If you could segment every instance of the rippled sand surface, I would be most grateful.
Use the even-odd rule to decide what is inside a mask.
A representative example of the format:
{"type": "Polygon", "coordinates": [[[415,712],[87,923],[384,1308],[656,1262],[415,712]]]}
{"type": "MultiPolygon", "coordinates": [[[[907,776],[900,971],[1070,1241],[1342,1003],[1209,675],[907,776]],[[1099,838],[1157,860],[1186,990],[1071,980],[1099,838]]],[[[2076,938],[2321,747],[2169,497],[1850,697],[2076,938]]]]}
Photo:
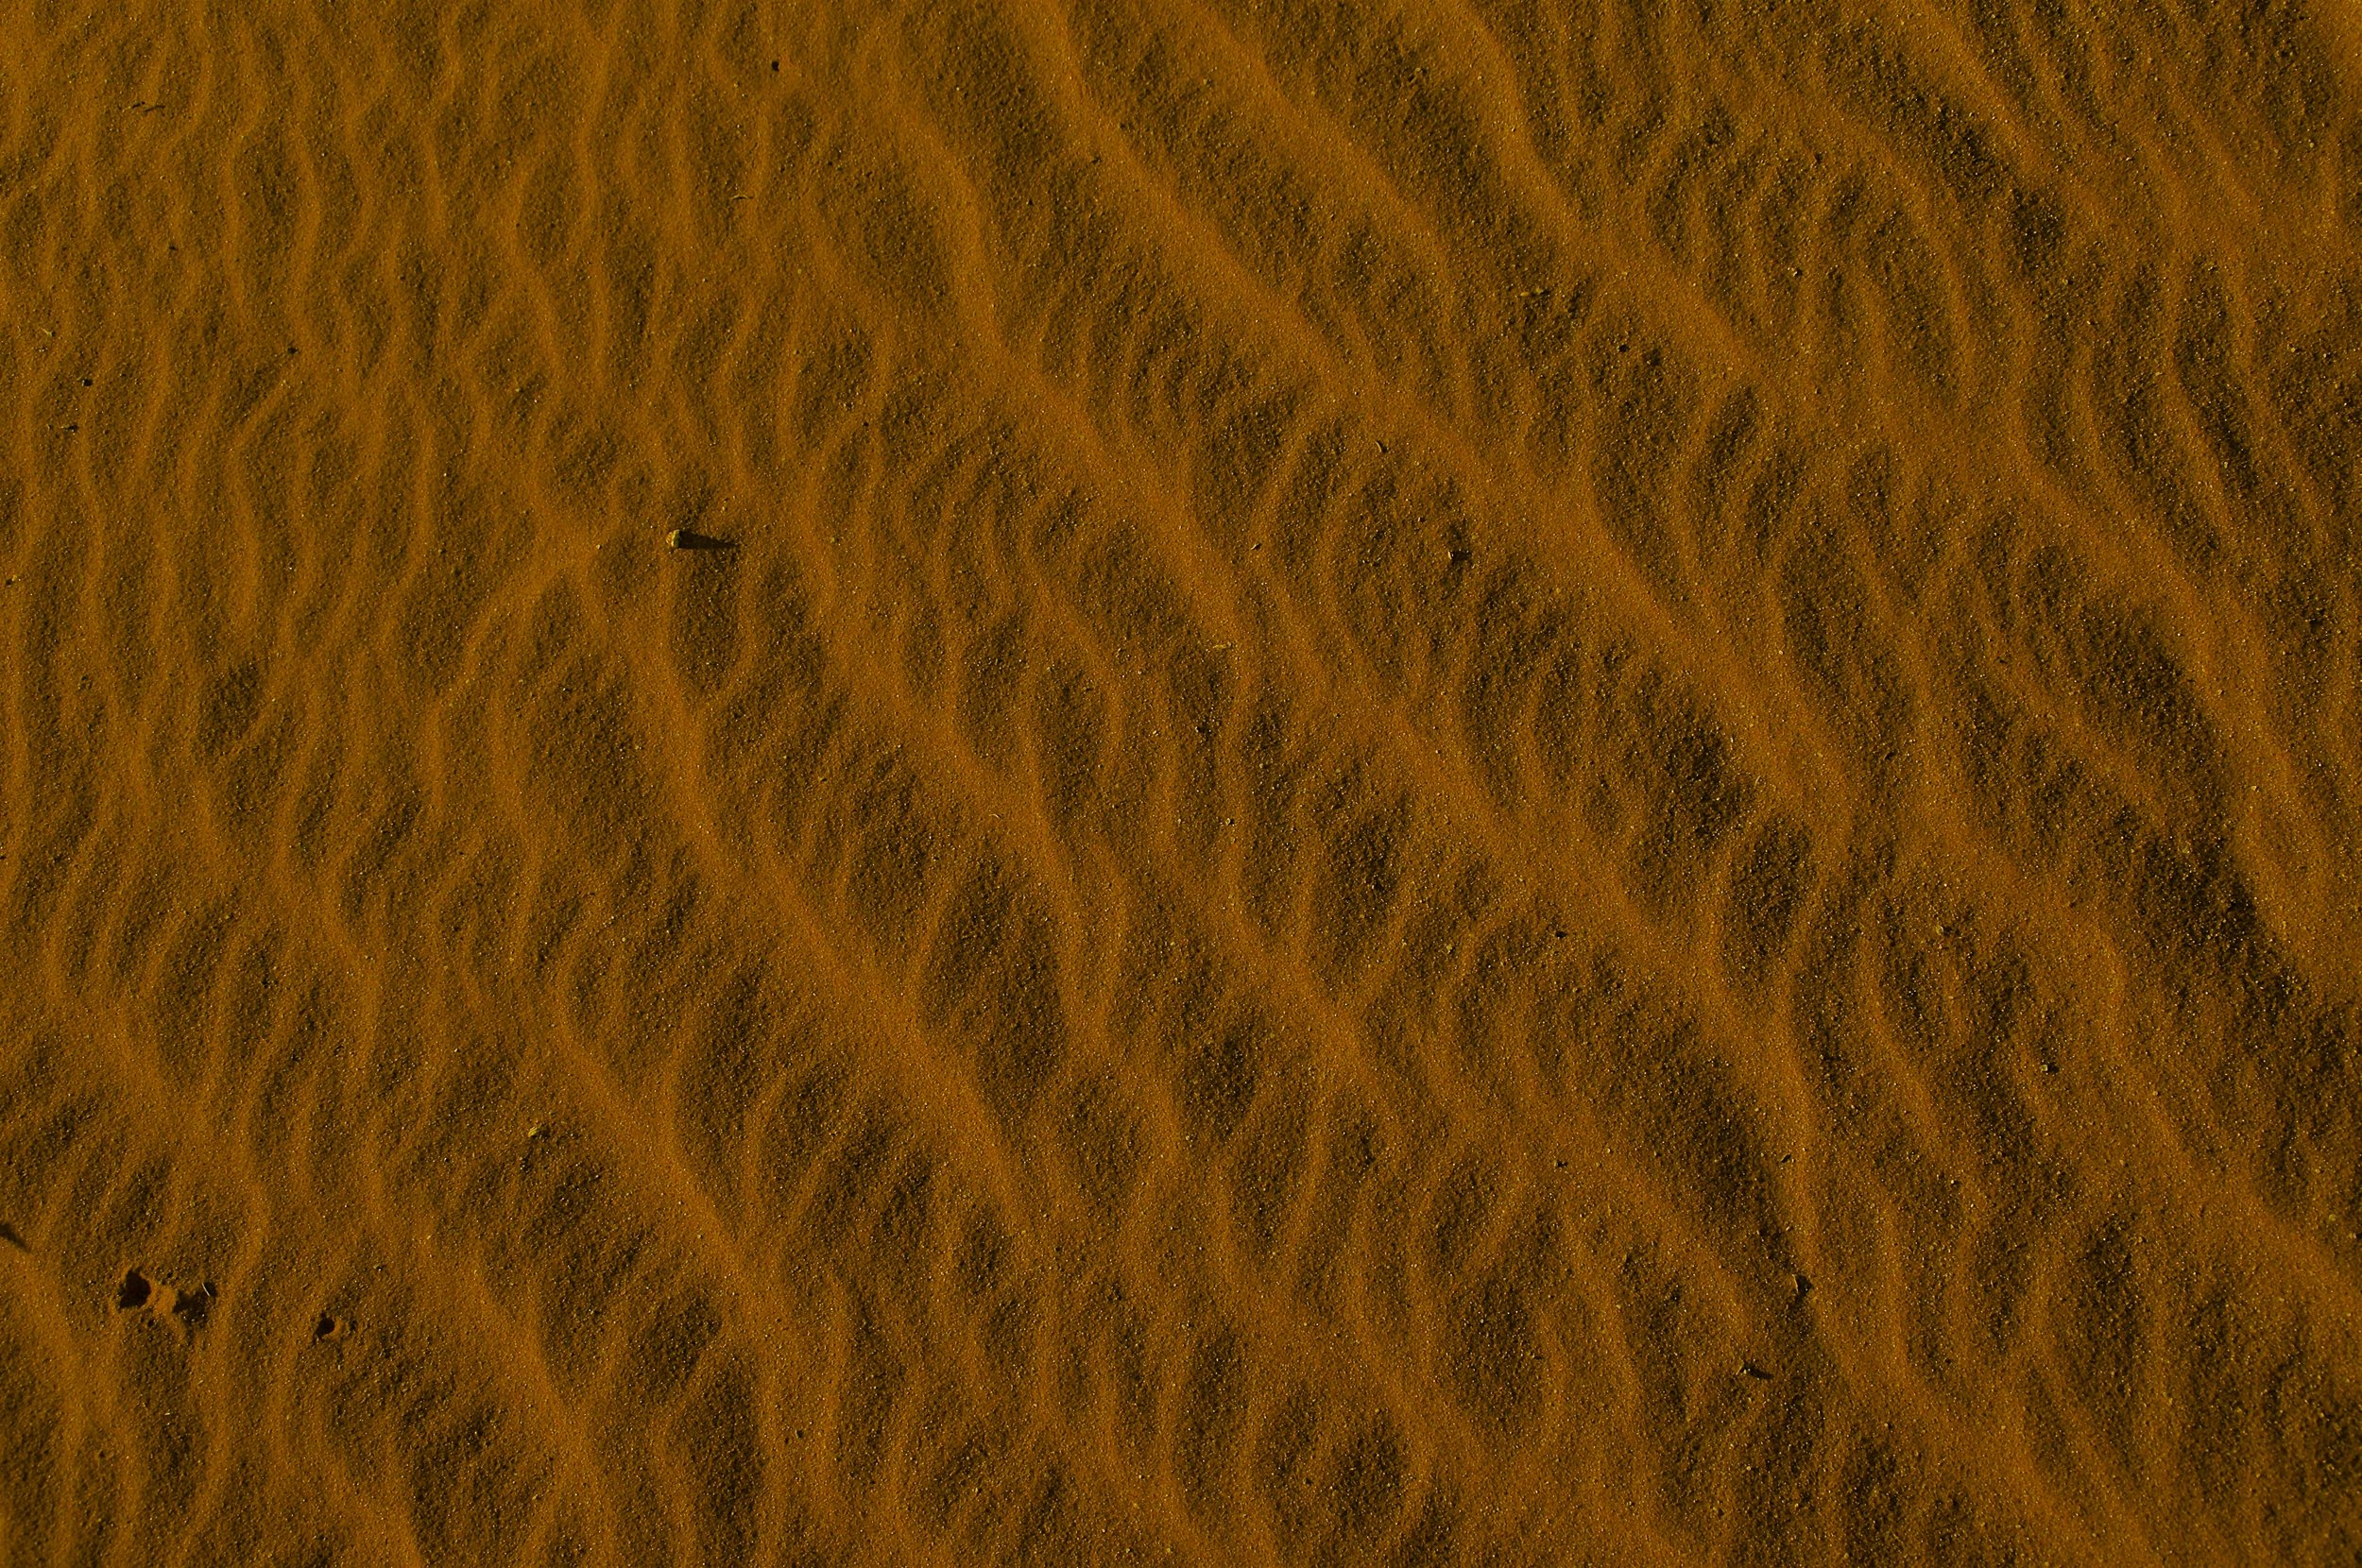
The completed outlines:
{"type": "Polygon", "coordinates": [[[0,2],[0,1559],[11,1564],[1292,1564],[2354,1562],[2362,1546],[2362,21],[2343,1],[792,0],[0,2]]]}

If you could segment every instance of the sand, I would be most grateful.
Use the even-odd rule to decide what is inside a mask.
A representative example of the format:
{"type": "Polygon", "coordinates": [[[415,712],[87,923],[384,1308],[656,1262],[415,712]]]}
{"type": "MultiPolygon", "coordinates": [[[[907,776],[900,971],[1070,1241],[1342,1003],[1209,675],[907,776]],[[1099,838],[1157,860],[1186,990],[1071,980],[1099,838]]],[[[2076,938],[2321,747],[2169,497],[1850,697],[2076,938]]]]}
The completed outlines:
{"type": "Polygon", "coordinates": [[[0,1561],[12,1564],[1379,1564],[2354,1562],[2362,1539],[2362,26],[2351,2],[1591,0],[0,1],[0,1561]]]}

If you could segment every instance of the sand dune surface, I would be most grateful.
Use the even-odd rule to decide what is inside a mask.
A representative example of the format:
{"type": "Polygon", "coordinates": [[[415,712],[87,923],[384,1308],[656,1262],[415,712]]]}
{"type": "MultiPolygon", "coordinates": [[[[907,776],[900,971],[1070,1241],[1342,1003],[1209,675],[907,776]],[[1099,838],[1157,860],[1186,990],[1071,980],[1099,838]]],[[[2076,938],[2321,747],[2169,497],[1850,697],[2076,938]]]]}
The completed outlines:
{"type": "Polygon", "coordinates": [[[2347,0],[0,0],[0,1552],[7,1564],[1383,1564],[2355,1562],[2362,1539],[2362,26],[2347,0]]]}

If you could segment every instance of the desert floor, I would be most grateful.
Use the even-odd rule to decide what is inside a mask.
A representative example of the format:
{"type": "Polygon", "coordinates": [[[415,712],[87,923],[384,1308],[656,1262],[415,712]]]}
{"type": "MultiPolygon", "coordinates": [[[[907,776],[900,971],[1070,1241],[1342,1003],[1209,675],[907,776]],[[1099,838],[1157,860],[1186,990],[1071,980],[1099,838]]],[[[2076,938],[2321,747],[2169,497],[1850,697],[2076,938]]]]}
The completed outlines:
{"type": "Polygon", "coordinates": [[[14,1564],[1299,1564],[2354,1562],[2362,1554],[2362,22],[2351,0],[0,0],[0,1561],[14,1564]]]}

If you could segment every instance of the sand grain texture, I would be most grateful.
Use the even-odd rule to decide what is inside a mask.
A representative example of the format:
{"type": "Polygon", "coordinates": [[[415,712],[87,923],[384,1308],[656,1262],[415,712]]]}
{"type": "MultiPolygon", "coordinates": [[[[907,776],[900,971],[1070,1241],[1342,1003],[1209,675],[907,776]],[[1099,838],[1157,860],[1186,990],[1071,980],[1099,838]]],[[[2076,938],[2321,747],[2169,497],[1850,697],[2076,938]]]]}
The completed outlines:
{"type": "Polygon", "coordinates": [[[11,1564],[2354,1562],[2362,1554],[2362,33],[2350,4],[1150,0],[0,3],[0,1559],[11,1564]]]}

